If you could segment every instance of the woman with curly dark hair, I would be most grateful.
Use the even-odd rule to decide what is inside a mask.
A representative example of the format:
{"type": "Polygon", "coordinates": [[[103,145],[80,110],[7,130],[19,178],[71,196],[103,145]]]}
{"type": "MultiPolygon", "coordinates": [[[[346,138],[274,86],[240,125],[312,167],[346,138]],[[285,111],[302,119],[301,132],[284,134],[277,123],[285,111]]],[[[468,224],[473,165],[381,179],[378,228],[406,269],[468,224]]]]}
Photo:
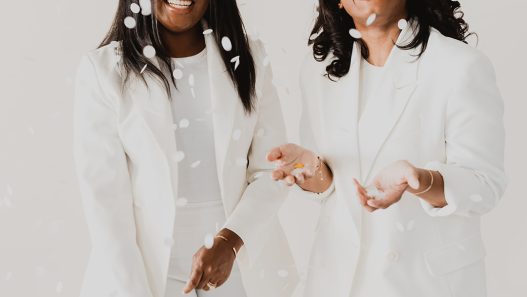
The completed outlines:
{"type": "Polygon", "coordinates": [[[503,194],[507,181],[503,168],[504,150],[503,106],[491,62],[482,54],[465,43],[469,33],[459,2],[447,0],[320,0],[318,17],[310,39],[313,55],[306,58],[301,74],[304,107],[301,126],[302,145],[286,144],[272,150],[268,156],[280,165],[273,173],[275,179],[282,179],[308,192],[323,205],[312,255],[305,296],[402,297],[486,296],[484,260],[485,253],[480,230],[480,217],[496,206],[503,194]]]}

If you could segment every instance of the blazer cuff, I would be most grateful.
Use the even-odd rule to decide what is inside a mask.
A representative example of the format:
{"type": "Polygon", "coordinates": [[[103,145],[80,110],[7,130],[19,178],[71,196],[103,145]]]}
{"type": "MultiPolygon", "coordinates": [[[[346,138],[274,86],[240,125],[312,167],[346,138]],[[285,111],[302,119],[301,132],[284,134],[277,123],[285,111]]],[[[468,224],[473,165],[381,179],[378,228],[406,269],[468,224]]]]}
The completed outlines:
{"type": "Polygon", "coordinates": [[[331,184],[330,185],[324,192],[320,193],[314,193],[303,189],[299,186],[296,183],[293,187],[297,190],[296,191],[300,192],[303,196],[320,203],[324,203],[331,195],[335,190],[335,180],[333,179],[331,184]]]}
{"type": "Polygon", "coordinates": [[[419,199],[422,207],[429,216],[438,217],[450,216],[458,211],[463,199],[467,200],[468,197],[461,197],[466,190],[466,185],[462,182],[467,179],[464,176],[464,172],[461,172],[452,167],[440,162],[434,161],[426,164],[423,168],[431,170],[437,171],[442,175],[444,182],[444,194],[447,205],[443,207],[435,207],[423,199],[419,199]]]}

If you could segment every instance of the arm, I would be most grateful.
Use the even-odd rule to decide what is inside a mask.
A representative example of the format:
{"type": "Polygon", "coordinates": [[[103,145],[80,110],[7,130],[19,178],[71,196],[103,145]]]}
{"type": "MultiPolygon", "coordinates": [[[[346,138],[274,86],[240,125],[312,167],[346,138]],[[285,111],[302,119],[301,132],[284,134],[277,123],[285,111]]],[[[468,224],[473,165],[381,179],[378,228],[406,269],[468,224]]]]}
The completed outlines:
{"type": "Polygon", "coordinates": [[[114,106],[110,103],[99,83],[99,78],[90,57],[84,56],[77,71],[74,107],[74,157],[84,210],[91,238],[92,252],[104,258],[104,263],[113,277],[112,281],[122,296],[135,297],[152,296],[148,282],[143,260],[139,249],[136,243],[136,232],[133,211],[131,187],[127,167],[126,157],[118,135],[117,116],[114,106]]]}

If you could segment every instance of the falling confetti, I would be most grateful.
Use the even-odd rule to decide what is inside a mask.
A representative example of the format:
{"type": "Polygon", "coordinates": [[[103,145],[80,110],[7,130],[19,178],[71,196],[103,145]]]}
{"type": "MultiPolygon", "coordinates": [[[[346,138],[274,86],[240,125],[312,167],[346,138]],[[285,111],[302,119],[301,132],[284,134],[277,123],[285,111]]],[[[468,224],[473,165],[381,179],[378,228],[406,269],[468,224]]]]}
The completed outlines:
{"type": "Polygon", "coordinates": [[[173,75],[176,80],[180,80],[179,79],[183,78],[183,71],[181,69],[177,68],[173,71],[173,75]]]}
{"type": "Polygon", "coordinates": [[[156,56],[156,51],[154,47],[150,45],[148,45],[143,48],[143,55],[148,58],[152,58],[156,56]]]}
{"type": "Polygon", "coordinates": [[[214,236],[210,233],[206,235],[204,239],[204,244],[205,248],[210,249],[213,247],[214,243],[214,236]]]}
{"type": "Polygon", "coordinates": [[[405,232],[405,228],[403,224],[399,222],[396,223],[396,228],[401,232],[405,232]]]}
{"type": "Polygon", "coordinates": [[[139,2],[142,12],[141,10],[142,15],[146,16],[151,14],[152,10],[151,9],[151,4],[150,0],[139,0],[139,2]]]}
{"type": "Polygon", "coordinates": [[[237,129],[233,132],[232,136],[233,140],[237,141],[238,140],[240,139],[241,135],[241,130],[239,129],[237,129]]]}
{"type": "Polygon", "coordinates": [[[5,278],[6,281],[8,281],[12,278],[13,274],[12,272],[7,272],[5,278]]]}
{"type": "Polygon", "coordinates": [[[177,130],[178,126],[177,124],[173,124],[172,126],[173,130],[177,130]]]}
{"type": "Polygon", "coordinates": [[[240,63],[240,57],[238,56],[236,56],[230,60],[231,63],[235,63],[234,68],[235,71],[238,67],[240,63]]]}
{"type": "Polygon", "coordinates": [[[191,164],[191,168],[197,168],[201,163],[201,161],[199,160],[197,161],[196,161],[191,164]]]}
{"type": "Polygon", "coordinates": [[[188,204],[188,200],[187,198],[181,197],[176,200],[176,206],[181,207],[183,207],[187,205],[188,204]]]}
{"type": "Polygon", "coordinates": [[[310,35],[309,40],[311,40],[311,41],[316,39],[323,31],[321,29],[321,31],[314,33],[310,35]]]}
{"type": "Polygon", "coordinates": [[[174,158],[173,156],[174,161],[178,162],[182,161],[185,157],[185,156],[184,152],[180,151],[178,151],[174,154],[174,158]]]}
{"type": "Polygon", "coordinates": [[[147,66],[147,64],[145,64],[141,70],[140,73],[141,74],[146,70],[147,66]]]}
{"type": "Polygon", "coordinates": [[[130,9],[133,13],[137,13],[136,14],[140,12],[141,8],[137,3],[133,3],[130,5],[130,9]]]}
{"type": "Polygon", "coordinates": [[[262,62],[263,66],[266,66],[270,64],[270,60],[269,56],[266,56],[263,60],[262,62]]]}
{"type": "Polygon", "coordinates": [[[194,86],[195,82],[195,78],[193,74],[190,74],[188,80],[188,82],[190,86],[194,86]]]}
{"type": "Polygon", "coordinates": [[[374,13],[373,13],[367,18],[366,25],[367,26],[369,26],[375,22],[377,15],[374,13]]]}
{"type": "Polygon", "coordinates": [[[398,22],[398,28],[402,30],[406,28],[407,24],[407,21],[404,19],[400,19],[398,22]]]}
{"type": "Polygon", "coordinates": [[[222,46],[225,51],[231,51],[232,49],[232,44],[230,38],[225,36],[225,37],[222,38],[221,42],[222,46]]]}
{"type": "Polygon", "coordinates": [[[129,16],[124,19],[124,24],[127,28],[132,29],[136,27],[136,20],[132,17],[129,16]]]}
{"type": "Polygon", "coordinates": [[[190,124],[190,121],[188,119],[184,118],[185,119],[181,119],[179,123],[179,127],[183,129],[184,128],[188,128],[190,124]]]}
{"type": "Polygon", "coordinates": [[[281,269],[283,270],[278,270],[277,272],[278,276],[282,278],[286,278],[289,274],[287,270],[281,269]]]}
{"type": "Polygon", "coordinates": [[[213,33],[213,29],[209,29],[211,28],[207,29],[203,31],[203,35],[207,35],[213,33]]]}
{"type": "Polygon", "coordinates": [[[196,98],[195,89],[193,88],[190,89],[191,93],[191,96],[194,98],[196,98]]]}
{"type": "Polygon", "coordinates": [[[357,30],[353,28],[349,30],[349,34],[355,39],[360,39],[362,37],[361,33],[357,30]]]}

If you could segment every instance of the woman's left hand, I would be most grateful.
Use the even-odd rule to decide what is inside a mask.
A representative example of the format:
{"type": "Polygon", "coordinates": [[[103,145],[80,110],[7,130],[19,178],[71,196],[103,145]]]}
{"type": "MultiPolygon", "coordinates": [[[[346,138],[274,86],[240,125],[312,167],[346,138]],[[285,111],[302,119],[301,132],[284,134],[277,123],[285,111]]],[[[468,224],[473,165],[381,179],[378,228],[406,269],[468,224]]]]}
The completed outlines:
{"type": "Polygon", "coordinates": [[[410,187],[414,189],[419,189],[420,185],[419,178],[419,170],[407,161],[397,161],[384,169],[374,178],[372,185],[367,188],[363,187],[355,178],[354,181],[357,189],[357,193],[362,205],[370,212],[380,209],[385,209],[398,202],[401,198],[404,192],[410,187]]]}
{"type": "Polygon", "coordinates": [[[206,291],[222,285],[229,277],[236,258],[233,248],[237,250],[243,245],[242,240],[233,232],[227,229],[223,229],[218,233],[229,239],[227,241],[215,236],[213,245],[210,249],[204,246],[202,247],[194,254],[193,259],[192,269],[189,280],[183,290],[186,295],[194,289],[201,289],[206,291]]]}

